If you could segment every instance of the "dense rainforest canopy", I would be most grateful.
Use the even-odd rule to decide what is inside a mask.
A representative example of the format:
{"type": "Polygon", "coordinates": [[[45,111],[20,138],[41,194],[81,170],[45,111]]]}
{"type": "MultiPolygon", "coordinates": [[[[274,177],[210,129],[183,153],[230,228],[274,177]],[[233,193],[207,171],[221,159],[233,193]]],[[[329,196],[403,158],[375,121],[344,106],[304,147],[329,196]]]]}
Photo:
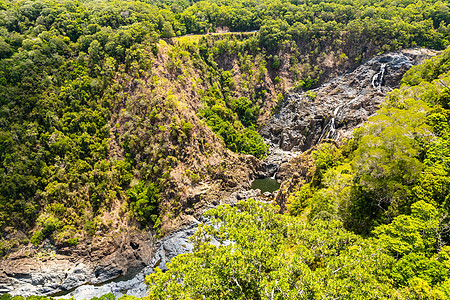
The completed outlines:
{"type": "MultiPolygon", "coordinates": [[[[192,152],[212,153],[216,148],[202,135],[209,127],[229,150],[262,158],[267,154],[267,147],[257,129],[289,88],[309,89],[323,82],[336,68],[351,69],[375,54],[407,47],[421,46],[441,50],[450,44],[450,9],[447,1],[363,1],[355,0],[321,1],[108,1],[0,0],[0,255],[8,254],[22,244],[39,244],[49,236],[61,245],[75,246],[83,237],[104,234],[112,225],[111,216],[105,217],[114,207],[124,222],[148,228],[159,228],[162,214],[179,214],[180,189],[173,185],[173,170],[192,158],[192,152]],[[8,234],[14,231],[23,231],[28,238],[8,239],[8,234]],[[332,68],[324,63],[327,54],[337,63],[332,68]],[[218,31],[242,32],[238,34],[207,34],[218,31]],[[227,66],[228,58],[235,59],[237,65],[227,66]],[[290,64],[288,75],[279,66],[290,64]]],[[[333,144],[321,144],[312,154],[315,164],[311,171],[312,179],[289,197],[286,215],[279,214],[276,208],[250,201],[233,208],[221,207],[209,213],[222,225],[218,227],[203,226],[197,235],[196,252],[175,259],[168,272],[154,274],[148,280],[153,298],[283,299],[344,297],[418,299],[450,297],[449,205],[450,181],[449,123],[450,95],[450,51],[446,50],[440,56],[410,70],[403,79],[402,87],[390,94],[378,115],[355,133],[355,138],[338,148],[333,144]],[[205,243],[210,235],[219,240],[231,240],[233,244],[216,248],[205,243]]],[[[192,183],[213,176],[217,170],[188,168],[184,174],[192,183]]]]}

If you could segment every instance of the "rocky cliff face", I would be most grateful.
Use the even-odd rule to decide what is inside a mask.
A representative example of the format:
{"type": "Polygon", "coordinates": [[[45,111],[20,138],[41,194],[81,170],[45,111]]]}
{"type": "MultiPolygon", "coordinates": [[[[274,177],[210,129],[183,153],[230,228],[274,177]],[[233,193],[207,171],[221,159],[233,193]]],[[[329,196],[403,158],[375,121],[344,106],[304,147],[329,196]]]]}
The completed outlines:
{"type": "Polygon", "coordinates": [[[375,113],[387,93],[398,87],[403,74],[412,66],[431,56],[433,52],[423,49],[409,49],[398,52],[385,54],[374,58],[363,64],[350,73],[340,76],[316,89],[305,92],[296,92],[288,94],[283,101],[275,114],[262,129],[262,135],[284,151],[305,151],[326,138],[337,140],[349,137],[352,131],[375,113]]]}
{"type": "MultiPolygon", "coordinates": [[[[125,72],[116,79],[120,84],[126,86],[125,95],[118,95],[117,106],[112,109],[110,147],[112,160],[124,159],[124,151],[119,145],[124,144],[125,137],[132,138],[136,153],[135,158],[146,177],[157,165],[159,177],[165,178],[159,207],[161,222],[158,234],[154,231],[145,233],[135,227],[141,226],[124,213],[125,192],[118,193],[113,205],[103,211],[101,216],[96,216],[98,225],[93,237],[83,233],[77,246],[59,244],[51,236],[38,246],[28,245],[0,259],[0,293],[10,293],[14,295],[49,295],[70,290],[84,284],[99,284],[128,275],[134,270],[149,265],[158,245],[152,243],[151,235],[160,236],[192,225],[206,207],[218,205],[235,193],[249,188],[255,171],[260,168],[260,161],[251,155],[239,155],[228,150],[223,142],[196,114],[200,106],[200,88],[193,87],[205,76],[203,64],[196,68],[188,55],[178,69],[171,69],[170,55],[175,48],[161,42],[159,51],[149,74],[143,79],[130,78],[125,72]],[[180,72],[188,75],[189,80],[178,80],[180,72]],[[190,130],[182,129],[184,124],[191,125],[190,130]],[[151,117],[153,111],[157,114],[151,117]]],[[[206,90],[209,86],[205,84],[202,88],[206,90]]]]}
{"type": "MultiPolygon", "coordinates": [[[[164,270],[172,258],[180,254],[192,251],[193,246],[189,239],[196,231],[199,223],[209,221],[202,216],[204,211],[222,204],[234,204],[238,201],[250,198],[258,198],[262,193],[258,190],[246,190],[237,192],[217,194],[216,186],[206,184],[202,187],[192,192],[199,197],[212,197],[216,200],[209,204],[204,204],[190,214],[185,215],[179,220],[184,226],[161,239],[153,239],[150,234],[133,231],[113,239],[94,239],[78,246],[86,253],[72,253],[68,255],[63,254],[47,240],[46,244],[47,248],[38,251],[32,247],[16,252],[5,260],[0,261],[0,293],[6,293],[23,296],[36,295],[59,295],[65,299],[72,297],[78,300],[87,299],[100,296],[107,293],[112,293],[119,297],[125,294],[142,297],[148,293],[144,280],[145,276],[153,272],[154,268],[158,267],[164,270]]],[[[254,160],[247,156],[242,156],[243,160],[250,159],[249,164],[254,160]]]]}
{"type": "MultiPolygon", "coordinates": [[[[241,178],[239,172],[245,171],[235,169],[235,173],[229,171],[223,172],[223,178],[217,182],[227,182],[226,186],[213,182],[205,182],[190,189],[185,213],[172,221],[177,224],[179,229],[158,240],[154,240],[150,234],[131,230],[121,235],[86,240],[68,253],[64,253],[63,249],[58,249],[49,241],[44,242],[46,249],[40,249],[30,246],[12,254],[6,259],[0,261],[0,294],[5,293],[22,296],[37,295],[56,295],[64,293],[63,298],[88,299],[108,293],[113,293],[118,296],[125,294],[141,297],[145,296],[147,291],[144,281],[144,277],[152,272],[155,267],[166,268],[166,264],[175,256],[193,250],[189,239],[195,232],[200,221],[205,221],[202,215],[204,211],[222,204],[233,204],[240,200],[260,196],[260,191],[245,190],[246,178],[244,182],[238,182],[230,188],[228,182],[241,178]],[[244,189],[244,191],[230,192],[229,189],[234,190],[244,189]],[[135,270],[141,270],[137,275],[133,275],[135,270]]],[[[239,160],[243,165],[255,165],[251,168],[260,169],[260,162],[251,156],[241,156],[239,160]]],[[[253,176],[251,171],[247,171],[247,176],[253,176]]]]}

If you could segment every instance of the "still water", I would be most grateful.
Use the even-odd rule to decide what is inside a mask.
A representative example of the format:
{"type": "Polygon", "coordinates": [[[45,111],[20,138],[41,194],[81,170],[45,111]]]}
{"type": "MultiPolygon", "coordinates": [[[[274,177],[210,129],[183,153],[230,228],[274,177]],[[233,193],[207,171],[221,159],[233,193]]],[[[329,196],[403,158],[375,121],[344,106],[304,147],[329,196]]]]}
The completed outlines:
{"type": "Polygon", "coordinates": [[[262,193],[267,192],[271,192],[271,193],[279,189],[280,188],[280,184],[275,179],[268,177],[261,179],[255,179],[252,184],[251,188],[254,189],[260,189],[262,193]]]}

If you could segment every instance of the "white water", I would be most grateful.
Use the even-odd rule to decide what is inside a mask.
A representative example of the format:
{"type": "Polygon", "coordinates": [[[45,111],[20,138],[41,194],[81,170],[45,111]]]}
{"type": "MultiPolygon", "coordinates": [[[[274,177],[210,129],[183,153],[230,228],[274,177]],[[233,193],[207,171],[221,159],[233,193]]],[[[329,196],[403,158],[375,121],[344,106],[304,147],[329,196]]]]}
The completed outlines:
{"type": "MultiPolygon", "coordinates": [[[[100,286],[95,287],[90,285],[82,286],[68,296],[74,295],[75,299],[83,299],[101,295],[109,292],[113,292],[118,296],[124,293],[137,296],[146,295],[147,291],[144,282],[144,275],[150,272],[150,266],[134,278],[128,281],[117,283],[115,282],[100,286]]],[[[326,136],[328,138],[332,137],[336,140],[340,138],[340,133],[336,126],[339,126],[340,119],[343,117],[351,105],[365,96],[361,94],[361,91],[352,92],[352,87],[342,93],[344,93],[346,97],[352,97],[352,99],[345,103],[341,103],[334,101],[338,106],[333,108],[333,106],[329,107],[329,111],[334,113],[332,117],[322,131],[319,142],[326,136]]],[[[370,85],[376,90],[381,91],[382,85],[386,70],[386,64],[381,64],[380,71],[373,76],[370,82],[370,75],[373,71],[369,73],[365,82],[364,86],[370,89],[369,93],[373,92],[370,85]]],[[[284,153],[281,155],[277,155],[277,162],[282,163],[286,154],[292,152],[279,149],[277,150],[284,153]]],[[[334,80],[334,82],[338,82],[342,81],[343,75],[334,80]]],[[[183,249],[187,248],[187,242],[180,243],[183,249]]],[[[389,68],[389,72],[393,69],[389,68]]],[[[325,86],[330,84],[328,82],[325,86]]],[[[315,113],[315,107],[313,107],[315,113]]],[[[273,175],[275,177],[276,173],[273,175]]]]}
{"type": "Polygon", "coordinates": [[[372,81],[372,86],[380,92],[381,92],[381,88],[383,81],[384,76],[386,68],[386,64],[381,64],[380,71],[373,76],[372,81]]]}
{"type": "MultiPolygon", "coordinates": [[[[336,107],[333,112],[333,116],[324,128],[320,137],[319,142],[324,138],[329,139],[338,140],[340,136],[339,132],[336,128],[336,122],[339,121],[339,118],[342,114],[345,108],[350,106],[354,102],[358,100],[361,96],[361,94],[350,101],[342,105],[336,107]]],[[[380,71],[375,74],[372,78],[372,87],[380,92],[382,92],[381,88],[383,83],[384,76],[386,71],[386,63],[382,63],[380,67],[380,71]]]]}
{"type": "Polygon", "coordinates": [[[333,116],[326,126],[325,126],[319,139],[319,142],[324,138],[337,140],[338,139],[340,135],[335,126],[336,126],[336,119],[341,108],[343,108],[345,105],[341,106],[339,106],[335,108],[333,112],[333,116]]]}

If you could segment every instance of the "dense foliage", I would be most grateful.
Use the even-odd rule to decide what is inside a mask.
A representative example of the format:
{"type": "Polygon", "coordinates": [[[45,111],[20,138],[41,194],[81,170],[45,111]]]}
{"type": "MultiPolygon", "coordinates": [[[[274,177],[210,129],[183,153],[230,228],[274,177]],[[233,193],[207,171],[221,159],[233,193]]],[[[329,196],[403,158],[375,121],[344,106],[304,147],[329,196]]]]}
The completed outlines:
{"type": "Polygon", "coordinates": [[[208,212],[212,219],[212,225],[202,225],[194,237],[195,246],[194,253],[180,255],[173,259],[167,272],[158,271],[145,279],[150,286],[150,299],[196,299],[204,297],[208,299],[332,299],[337,298],[356,299],[447,299],[450,281],[449,246],[443,246],[436,252],[437,240],[436,231],[439,227],[439,212],[434,206],[423,201],[413,204],[411,214],[398,216],[391,224],[378,227],[374,232],[374,238],[365,238],[345,230],[341,222],[337,220],[326,220],[318,218],[310,222],[301,222],[298,218],[277,213],[277,207],[252,200],[238,203],[236,207],[222,206],[208,212]],[[211,239],[220,242],[218,246],[210,244],[211,239]]]}
{"type": "MultiPolygon", "coordinates": [[[[351,67],[377,52],[418,45],[441,49],[448,45],[449,23],[448,3],[429,0],[416,3],[406,0],[394,2],[358,1],[201,1],[193,3],[186,1],[99,1],[9,0],[0,2],[0,227],[1,236],[0,252],[5,252],[19,242],[26,244],[30,240],[2,241],[12,232],[18,230],[28,233],[31,242],[37,244],[50,235],[60,245],[76,245],[79,238],[107,232],[112,223],[101,216],[116,208],[115,217],[126,217],[146,226],[157,224],[163,200],[171,201],[171,207],[177,207],[178,191],[170,183],[172,170],[180,163],[189,159],[187,148],[196,138],[192,131],[204,125],[195,118],[201,117],[230,150],[263,158],[268,148],[257,132],[260,116],[269,114],[287,87],[310,88],[318,84],[335,66],[351,67]],[[238,37],[230,34],[221,36],[207,35],[186,43],[170,38],[187,34],[212,32],[219,30],[246,31],[238,37]],[[190,92],[201,101],[194,107],[196,116],[188,116],[181,104],[190,92]],[[327,66],[328,60],[335,60],[337,65],[327,66]],[[170,81],[180,85],[170,90],[170,81]],[[162,62],[163,72],[154,65],[162,62]],[[196,71],[202,78],[193,78],[196,71]],[[182,88],[190,88],[184,95],[182,88]]],[[[429,153],[414,147],[427,141],[404,140],[406,157],[376,179],[384,182],[373,182],[366,175],[371,173],[370,159],[355,159],[354,164],[361,164],[358,184],[348,194],[364,203],[358,206],[354,200],[347,213],[365,220],[368,229],[377,220],[385,221],[407,210],[414,196],[425,192],[409,188],[420,170],[445,181],[441,175],[447,170],[434,159],[446,145],[435,141],[429,153]],[[395,172],[410,167],[414,170],[397,179],[395,172]],[[406,155],[409,150],[418,152],[419,161],[406,155]],[[374,195],[377,203],[363,200],[374,195]],[[377,205],[374,216],[365,215],[377,205]],[[387,191],[376,188],[386,183],[387,191]],[[380,199],[386,192],[389,199],[380,199]]],[[[202,144],[194,151],[209,153],[209,143],[195,141],[202,144]]],[[[449,104],[444,91],[437,100],[445,109],[449,104]]],[[[425,125],[419,124],[414,129],[420,138],[425,125]]],[[[387,163],[399,153],[384,153],[387,163]]],[[[360,149],[355,155],[363,156],[364,137],[360,149]]],[[[421,178],[424,184],[434,184],[429,178],[421,178]]],[[[434,70],[425,76],[436,76],[434,70]]],[[[443,198],[437,204],[446,203],[443,198]]]]}
{"type": "Polygon", "coordinates": [[[0,152],[0,228],[11,226],[25,231],[38,225],[31,241],[37,244],[46,236],[58,230],[57,240],[64,243],[91,220],[120,196],[122,188],[127,188],[133,176],[130,175],[133,157],[112,157],[110,147],[111,127],[110,122],[116,102],[120,99],[119,92],[123,89],[115,80],[117,72],[132,74],[137,67],[145,71],[149,66],[148,55],[141,44],[149,45],[153,32],[152,16],[158,11],[147,5],[138,3],[90,3],[43,1],[16,2],[6,2],[0,14],[2,59],[0,65],[0,103],[1,107],[0,152]]]}
{"type": "MultiPolygon", "coordinates": [[[[195,153],[209,154],[215,150],[207,125],[228,149],[262,158],[268,150],[257,130],[260,120],[269,115],[289,87],[311,89],[337,70],[353,67],[377,53],[416,45],[442,49],[449,45],[450,11],[447,1],[366,1],[355,0],[257,1],[156,1],[0,0],[0,254],[6,254],[19,243],[39,245],[47,236],[59,247],[76,246],[82,238],[105,234],[118,224],[132,222],[149,227],[157,226],[166,206],[179,213],[180,197],[170,173],[180,164],[191,164],[195,153]],[[15,241],[15,231],[25,232],[27,237],[15,241]],[[241,32],[232,34],[207,34],[219,30],[241,32]],[[201,36],[183,36],[188,34],[206,34],[201,36]]],[[[391,94],[377,116],[355,134],[355,138],[339,148],[332,144],[322,144],[311,154],[316,164],[311,171],[312,179],[289,197],[288,215],[278,214],[276,208],[251,201],[241,203],[235,207],[220,207],[210,212],[215,226],[203,225],[196,235],[195,253],[176,257],[166,273],[158,272],[148,278],[151,296],[155,298],[279,299],[318,298],[449,298],[450,228],[449,222],[450,196],[450,49],[438,57],[410,70],[405,76],[402,87],[391,94]],[[217,247],[207,243],[212,236],[221,244],[217,247]]],[[[216,171],[207,170],[184,170],[189,182],[195,183],[216,171]]],[[[100,299],[113,299],[109,294],[100,299]]]]}
{"type": "MultiPolygon", "coordinates": [[[[392,92],[376,116],[355,133],[355,138],[339,149],[330,144],[321,145],[312,154],[315,161],[313,180],[299,191],[297,196],[292,197],[288,209],[292,215],[307,215],[310,220],[326,213],[331,218],[340,218],[347,228],[359,233],[369,233],[376,225],[391,222],[396,216],[410,212],[412,203],[423,200],[442,210],[443,223],[447,222],[447,216],[449,212],[449,184],[448,147],[450,127],[447,95],[450,78],[449,58],[450,48],[440,55],[419,66],[413,67],[405,74],[401,88],[392,92]]],[[[442,238],[448,239],[448,234],[444,234],[442,238]]]]}

